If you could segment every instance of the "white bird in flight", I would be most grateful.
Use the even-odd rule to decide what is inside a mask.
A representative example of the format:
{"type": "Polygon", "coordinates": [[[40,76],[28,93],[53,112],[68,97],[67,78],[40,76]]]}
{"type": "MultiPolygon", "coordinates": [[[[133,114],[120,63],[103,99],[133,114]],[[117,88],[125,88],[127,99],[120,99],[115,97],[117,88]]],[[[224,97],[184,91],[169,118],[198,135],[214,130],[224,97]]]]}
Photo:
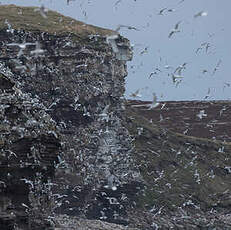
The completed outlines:
{"type": "Polygon", "coordinates": [[[141,51],[140,54],[141,55],[148,53],[148,47],[145,47],[144,50],[141,51]]]}
{"type": "Polygon", "coordinates": [[[175,25],[174,29],[172,29],[168,36],[168,38],[171,38],[173,34],[180,32],[179,28],[179,24],[182,22],[180,21],[175,25]]]}
{"type": "Polygon", "coordinates": [[[181,81],[182,81],[183,77],[184,76],[173,74],[172,75],[172,80],[174,84],[176,84],[177,87],[178,85],[181,81]]]}
{"type": "Polygon", "coordinates": [[[163,12],[167,10],[167,8],[164,8],[160,10],[158,14],[159,15],[163,15],[163,12]]]}
{"type": "Polygon", "coordinates": [[[117,32],[122,28],[126,28],[130,30],[135,30],[139,31],[139,29],[136,29],[138,28],[131,26],[123,25],[119,24],[121,25],[118,25],[115,31],[117,32]]]}
{"type": "Polygon", "coordinates": [[[37,58],[41,53],[42,55],[45,51],[42,49],[41,48],[41,44],[37,41],[36,40],[36,45],[35,50],[31,51],[31,54],[36,56],[37,58]]]}
{"type": "Polygon", "coordinates": [[[214,69],[211,75],[213,76],[219,68],[219,67],[222,62],[223,61],[219,60],[214,69]]]}
{"type": "Polygon", "coordinates": [[[6,45],[9,46],[17,46],[21,49],[25,49],[27,46],[31,45],[35,45],[35,43],[28,43],[25,42],[21,43],[10,43],[6,45]]]}
{"type": "Polygon", "coordinates": [[[122,0],[117,0],[119,1],[115,1],[117,2],[113,5],[116,6],[120,3],[121,3],[122,0]]]}
{"type": "Polygon", "coordinates": [[[186,69],[186,67],[187,63],[183,63],[183,64],[179,66],[175,69],[174,74],[182,75],[180,74],[182,74],[182,70],[186,69]]]}
{"type": "Polygon", "coordinates": [[[176,10],[172,8],[173,9],[164,8],[160,10],[158,14],[159,15],[165,15],[163,14],[165,11],[169,12],[173,12],[176,10]]]}
{"type": "Polygon", "coordinates": [[[131,106],[134,107],[145,107],[143,106],[148,107],[149,107],[148,110],[154,109],[155,108],[159,106],[160,104],[161,103],[157,102],[157,97],[155,93],[153,93],[153,99],[152,103],[147,104],[133,105],[131,106]]]}
{"type": "Polygon", "coordinates": [[[40,15],[44,18],[47,18],[47,14],[46,14],[49,10],[48,9],[43,6],[45,5],[43,5],[39,8],[34,9],[35,13],[37,11],[39,11],[40,15]]]}
{"type": "Polygon", "coordinates": [[[181,1],[177,3],[180,4],[184,2],[184,0],[181,0],[181,1]]]}
{"type": "Polygon", "coordinates": [[[133,93],[130,94],[130,96],[134,98],[141,97],[143,96],[139,93],[140,89],[139,89],[137,90],[133,93]]]}
{"type": "Polygon", "coordinates": [[[211,46],[209,42],[205,42],[201,44],[199,48],[197,48],[196,53],[197,53],[204,48],[205,48],[207,54],[208,52],[208,51],[211,46]]]}
{"type": "Polygon", "coordinates": [[[23,54],[23,50],[25,50],[27,46],[35,45],[35,43],[28,43],[24,41],[23,43],[10,43],[6,45],[9,46],[18,46],[20,49],[17,55],[17,57],[19,57],[23,54]]]}
{"type": "Polygon", "coordinates": [[[194,19],[195,18],[206,16],[208,15],[208,13],[204,11],[202,11],[198,12],[198,13],[194,15],[194,19]]]}
{"type": "Polygon", "coordinates": [[[207,113],[206,115],[205,110],[200,110],[201,111],[197,114],[197,118],[198,116],[200,120],[201,119],[204,117],[207,117],[207,113]]]}

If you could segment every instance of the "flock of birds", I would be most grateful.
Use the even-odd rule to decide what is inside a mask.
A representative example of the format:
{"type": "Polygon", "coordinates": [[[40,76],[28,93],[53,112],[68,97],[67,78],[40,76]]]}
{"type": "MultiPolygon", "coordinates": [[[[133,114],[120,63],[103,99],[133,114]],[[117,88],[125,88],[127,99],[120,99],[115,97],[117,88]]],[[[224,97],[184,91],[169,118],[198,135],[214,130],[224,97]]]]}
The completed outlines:
{"type": "MultiPolygon", "coordinates": [[[[184,77],[183,71],[186,69],[186,64],[188,63],[184,63],[175,68],[166,64],[164,67],[164,70],[158,67],[153,70],[155,71],[150,72],[149,77],[150,78],[158,76],[160,74],[166,74],[165,71],[170,70],[167,74],[172,80],[172,82],[176,87],[183,81],[184,77]]],[[[181,29],[183,21],[181,20],[176,23],[172,29],[168,32],[168,38],[171,39],[183,30],[181,29]]],[[[208,55],[212,46],[210,42],[203,42],[195,51],[196,55],[204,51],[208,55]]],[[[169,13],[173,13],[177,10],[174,8],[165,7],[158,10],[156,14],[159,16],[164,16],[169,13]]],[[[222,62],[220,59],[212,71],[210,71],[207,69],[203,69],[201,73],[204,75],[209,73],[212,77],[219,69],[222,62]]],[[[132,30],[136,31],[140,31],[140,29],[134,26],[128,25],[119,24],[115,30],[117,33],[122,29],[132,30]]],[[[117,37],[117,35],[112,35],[107,38],[107,43],[110,43],[115,53],[119,51],[118,50],[115,40],[117,37]]],[[[39,13],[42,17],[47,18],[48,9],[46,9],[43,4],[40,8],[36,8],[35,11],[39,13]]],[[[195,19],[208,16],[208,12],[203,10],[194,14],[193,17],[195,19]]],[[[133,99],[142,98],[141,89],[139,89],[129,95],[133,99]]],[[[148,53],[148,47],[145,47],[143,51],[140,52],[140,56],[145,54],[148,53]]],[[[122,0],[118,0],[114,3],[114,7],[116,7],[123,2],[122,0]]],[[[25,48],[22,43],[20,47],[20,51],[18,55],[20,56],[25,48]]],[[[37,44],[36,53],[33,54],[38,54],[38,52],[44,52],[40,49],[39,44],[37,44]]],[[[230,87],[230,84],[225,82],[224,84],[223,91],[226,87],[230,87]]],[[[186,0],[181,0],[176,4],[178,5],[182,4],[186,0]]],[[[68,5],[75,0],[66,0],[68,5]]],[[[207,99],[211,96],[207,93],[204,99],[207,99]]],[[[210,88],[208,88],[208,92],[210,92],[210,88]]],[[[31,44],[25,44],[29,46],[31,44]]],[[[156,101],[156,95],[155,98],[156,101]]]]}
{"type": "Polygon", "coordinates": [[[33,55],[37,57],[41,54],[43,54],[45,52],[41,47],[40,43],[37,41],[34,43],[29,43],[24,41],[23,43],[11,43],[7,44],[7,46],[12,47],[18,47],[19,49],[19,51],[17,55],[17,58],[20,58],[22,54],[23,56],[23,51],[29,46],[33,46],[36,48],[30,52],[33,55]]]}
{"type": "MultiPolygon", "coordinates": [[[[154,77],[166,75],[171,78],[173,84],[177,87],[183,81],[184,77],[184,70],[186,70],[186,62],[176,67],[165,64],[162,68],[156,66],[153,71],[149,73],[149,79],[154,77]]],[[[211,54],[213,46],[211,43],[206,41],[201,43],[199,47],[195,50],[195,54],[198,55],[202,52],[206,54],[211,54]]],[[[180,19],[173,27],[168,34],[168,38],[171,39],[178,33],[182,32],[181,28],[184,21],[180,19]]],[[[212,76],[214,76],[221,66],[222,60],[220,59],[215,65],[213,69],[209,70],[205,68],[200,72],[204,75],[209,74],[212,76]]],[[[172,8],[165,7],[159,10],[155,13],[159,16],[163,16],[176,11],[176,9],[172,8]]],[[[139,99],[143,97],[141,91],[146,91],[141,88],[135,91],[130,93],[128,97],[135,99],[139,99]]],[[[203,10],[194,14],[193,17],[195,19],[208,16],[208,12],[203,10]]],[[[132,30],[139,31],[139,29],[133,26],[119,25],[116,30],[117,32],[122,28],[132,30]]],[[[140,55],[144,55],[149,52],[149,48],[147,45],[140,53],[140,55]]],[[[208,88],[208,92],[203,99],[209,99],[211,96],[211,90],[212,89],[208,88]]],[[[155,93],[153,93],[153,97],[152,104],[157,104],[157,97],[155,93]]],[[[231,86],[231,84],[227,82],[224,82],[223,91],[226,88],[231,86]]],[[[121,4],[122,0],[118,0],[115,5],[121,4]]],[[[215,34],[208,34],[210,38],[215,34]]],[[[177,3],[180,4],[184,2],[184,0],[177,3]]],[[[134,65],[130,67],[134,69],[134,65]]],[[[142,62],[140,66],[144,65],[142,62]]],[[[151,106],[150,108],[156,108],[152,106],[151,106]]],[[[160,61],[161,63],[161,56],[160,61]]]]}
{"type": "MultiPolygon", "coordinates": [[[[34,43],[24,41],[23,43],[10,43],[6,45],[10,47],[19,47],[19,51],[16,58],[20,58],[22,54],[23,55],[26,48],[34,45],[35,49],[29,52],[36,57],[37,57],[45,52],[41,47],[40,43],[37,41],[34,43]]],[[[172,79],[173,84],[177,87],[182,81],[184,77],[183,72],[186,68],[187,63],[185,62],[175,68],[166,64],[164,67],[165,70],[170,70],[168,74],[172,79]]],[[[107,43],[111,45],[114,52],[119,52],[115,41],[118,37],[117,33],[106,38],[107,43]]],[[[153,99],[151,103],[147,104],[136,105],[135,107],[143,106],[147,106],[149,109],[153,109],[157,107],[160,103],[158,102],[156,93],[153,93],[153,99]]],[[[196,54],[205,50],[206,54],[208,53],[212,45],[208,42],[203,42],[195,51],[196,54]]],[[[181,32],[180,27],[182,21],[178,21],[168,35],[169,40],[177,33],[181,32]]],[[[39,13],[43,18],[47,18],[48,16],[47,14],[49,10],[43,5],[40,7],[33,10],[39,13]]],[[[119,24],[115,30],[118,33],[121,29],[125,29],[139,31],[139,29],[133,26],[119,24]]],[[[170,12],[175,12],[175,9],[166,7],[159,10],[157,14],[158,15],[162,16],[170,12]]],[[[141,89],[137,89],[136,91],[131,93],[130,97],[135,99],[142,98],[141,89]]],[[[150,78],[154,77],[164,71],[159,68],[155,68],[149,75],[149,79],[150,78]]],[[[200,11],[193,16],[194,18],[203,17],[207,16],[209,14],[205,11],[200,11]]],[[[212,71],[211,75],[215,74],[219,68],[222,62],[220,59],[212,71]]],[[[6,19],[5,23],[8,27],[8,31],[11,32],[13,30],[10,24],[6,19]]],[[[146,47],[139,53],[142,55],[148,52],[148,47],[146,47]]],[[[208,99],[210,95],[210,88],[208,88],[208,91],[204,99],[208,99]]],[[[208,73],[209,70],[203,69],[202,74],[208,73]]],[[[118,0],[115,4],[116,5],[120,4],[122,0],[118,0]]],[[[224,87],[230,87],[231,85],[227,82],[224,87]]],[[[69,4],[73,0],[67,0],[67,4],[69,4]]],[[[178,4],[181,4],[185,0],[181,0],[178,4]]],[[[199,114],[198,117],[203,117],[203,114],[199,114]]]]}
{"type": "MultiPolygon", "coordinates": [[[[166,74],[171,77],[173,83],[176,87],[182,82],[184,78],[184,74],[182,73],[186,68],[186,64],[188,63],[183,63],[183,64],[175,68],[168,65],[165,65],[164,68],[166,70],[172,70],[166,74]]],[[[169,32],[168,37],[169,39],[173,38],[176,34],[181,32],[181,24],[184,22],[179,20],[169,32]]],[[[204,50],[207,54],[209,54],[211,46],[212,45],[208,42],[204,42],[196,49],[195,53],[198,54],[204,50]]],[[[165,7],[159,10],[158,9],[157,15],[162,16],[166,15],[166,14],[175,12],[176,10],[177,9],[165,7]]],[[[138,28],[130,25],[125,25],[119,24],[115,30],[117,32],[118,32],[122,29],[134,30],[135,31],[141,31],[138,28]]],[[[117,38],[117,34],[113,36],[108,36],[107,41],[111,45],[114,51],[114,52],[118,52],[117,45],[116,47],[115,39],[117,38]]],[[[42,17],[47,18],[47,15],[48,9],[44,7],[44,5],[43,4],[40,8],[36,8],[35,11],[40,13],[42,17]]],[[[149,75],[149,79],[150,78],[157,76],[162,73],[163,75],[163,71],[159,68],[155,68],[149,75]]],[[[200,17],[206,17],[209,13],[205,11],[199,11],[193,15],[193,18],[196,19],[200,17]]],[[[220,59],[214,68],[211,72],[211,76],[212,76],[216,73],[222,63],[220,59]]],[[[142,97],[139,89],[138,92],[140,93],[132,93],[131,92],[130,97],[135,98],[140,98],[142,97]]],[[[148,53],[148,47],[145,47],[143,51],[140,52],[141,55],[148,53]]],[[[115,7],[122,3],[122,0],[117,0],[114,5],[115,7]]],[[[203,69],[201,74],[205,74],[209,73],[209,70],[205,69],[203,69]]],[[[21,47],[20,51],[18,55],[20,56],[22,53],[24,48],[21,47]]],[[[230,85],[229,83],[225,84],[223,90],[227,87],[231,86],[230,85]]],[[[76,1],[74,0],[67,0],[67,4],[69,5],[72,1],[76,1]]],[[[209,96],[209,95],[208,94],[203,98],[208,100],[209,96]]],[[[178,5],[184,2],[184,0],[178,1],[178,5]]],[[[39,51],[39,44],[37,44],[38,46],[36,50],[40,52],[41,50],[39,51]]]]}
{"type": "MultiPolygon", "coordinates": [[[[6,44],[6,46],[10,48],[11,47],[14,49],[18,50],[16,57],[11,59],[11,63],[15,64],[14,65],[15,70],[22,72],[28,72],[32,75],[35,75],[39,67],[33,60],[33,59],[45,54],[45,50],[41,48],[41,45],[39,41],[32,42],[28,42],[24,39],[23,43],[18,43],[14,42],[6,44]],[[27,62],[22,61],[23,57],[27,59],[27,62]],[[25,55],[24,56],[25,52],[30,55],[25,55]]],[[[14,29],[13,29],[11,24],[9,23],[7,19],[5,21],[6,26],[8,27],[7,30],[8,33],[14,33],[14,29]]],[[[37,9],[35,9],[35,11],[40,11],[37,9]]]]}

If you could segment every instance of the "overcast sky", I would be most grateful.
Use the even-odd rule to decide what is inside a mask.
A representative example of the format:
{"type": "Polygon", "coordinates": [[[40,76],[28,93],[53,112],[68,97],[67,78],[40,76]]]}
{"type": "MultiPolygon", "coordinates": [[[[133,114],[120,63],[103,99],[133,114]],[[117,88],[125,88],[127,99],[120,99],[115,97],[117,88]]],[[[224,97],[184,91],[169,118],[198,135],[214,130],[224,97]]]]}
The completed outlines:
{"type": "Polygon", "coordinates": [[[222,100],[231,99],[231,78],[229,68],[231,64],[231,33],[230,24],[231,18],[230,14],[231,4],[231,0],[120,0],[80,0],[70,1],[69,5],[66,4],[66,0],[1,0],[1,4],[13,4],[25,6],[41,6],[41,4],[50,9],[55,10],[65,15],[87,23],[112,29],[116,29],[119,24],[136,27],[138,30],[121,29],[119,33],[129,39],[134,47],[134,60],[128,63],[128,73],[126,84],[126,97],[140,88],[141,100],[152,100],[152,93],[156,93],[159,100],[200,100],[206,98],[211,101],[215,99],[222,100]],[[176,82],[174,84],[172,75],[177,67],[187,62],[181,72],[175,71],[176,82]],[[178,29],[180,32],[174,33],[169,39],[168,36],[171,31],[180,20],[181,22],[178,29]],[[202,11],[206,12],[208,16],[193,16],[202,11]],[[163,11],[163,15],[159,15],[160,9],[168,8],[163,11]]]}

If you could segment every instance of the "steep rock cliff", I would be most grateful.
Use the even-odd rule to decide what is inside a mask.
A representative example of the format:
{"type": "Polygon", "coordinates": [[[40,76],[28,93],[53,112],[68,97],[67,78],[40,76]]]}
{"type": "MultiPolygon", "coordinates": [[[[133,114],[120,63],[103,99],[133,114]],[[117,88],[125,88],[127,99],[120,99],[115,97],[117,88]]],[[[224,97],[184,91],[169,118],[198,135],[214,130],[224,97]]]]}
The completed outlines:
{"type": "MultiPolygon", "coordinates": [[[[29,203],[36,199],[33,194],[39,193],[39,189],[44,189],[42,185],[36,187],[34,183],[39,183],[38,176],[45,184],[50,178],[54,182],[52,186],[53,193],[65,198],[53,207],[58,213],[77,215],[82,215],[89,218],[104,219],[117,223],[127,223],[126,210],[122,196],[134,198],[136,188],[139,189],[140,176],[134,164],[131,156],[132,144],[130,136],[127,130],[122,124],[124,107],[121,98],[124,93],[124,79],[127,74],[126,67],[126,61],[131,59],[131,52],[128,40],[121,37],[115,32],[87,25],[66,17],[50,10],[44,19],[34,7],[1,6],[1,29],[0,33],[1,49],[1,116],[1,172],[2,193],[9,197],[9,188],[11,188],[11,196],[15,195],[16,184],[21,186],[19,190],[27,199],[29,189],[29,201],[24,206],[33,206],[33,215],[38,207],[29,203]],[[111,192],[116,194],[117,198],[112,201],[117,203],[113,206],[108,205],[111,192]]],[[[22,204],[15,208],[22,209],[22,204]]],[[[40,216],[41,222],[45,215],[44,210],[44,216],[40,216]]],[[[54,211],[49,208],[49,212],[54,211]]]]}

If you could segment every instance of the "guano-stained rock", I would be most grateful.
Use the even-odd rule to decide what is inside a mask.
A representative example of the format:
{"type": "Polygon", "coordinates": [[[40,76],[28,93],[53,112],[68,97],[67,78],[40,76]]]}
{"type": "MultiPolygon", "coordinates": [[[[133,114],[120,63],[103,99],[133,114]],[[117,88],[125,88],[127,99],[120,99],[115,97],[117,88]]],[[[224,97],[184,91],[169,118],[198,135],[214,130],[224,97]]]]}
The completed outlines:
{"type": "MultiPolygon", "coordinates": [[[[23,208],[36,217],[33,223],[28,224],[34,228],[42,223],[44,208],[39,209],[38,200],[48,195],[37,195],[45,188],[37,182],[38,173],[42,173],[41,180],[51,179],[55,182],[52,187],[53,193],[66,198],[57,204],[53,204],[54,208],[47,208],[50,215],[54,211],[74,215],[83,215],[89,218],[102,219],[112,222],[126,224],[128,223],[126,206],[135,196],[141,185],[141,177],[133,162],[131,155],[132,145],[131,138],[126,128],[122,125],[123,115],[123,102],[121,98],[125,92],[126,61],[131,59],[131,50],[128,41],[115,32],[84,24],[49,10],[46,21],[33,7],[18,7],[14,5],[2,6],[0,15],[1,23],[0,37],[1,47],[0,59],[2,62],[1,73],[7,72],[9,76],[3,74],[1,90],[2,124],[6,124],[1,128],[2,142],[2,157],[10,158],[14,161],[1,161],[6,168],[13,168],[15,174],[9,175],[7,170],[2,168],[3,172],[2,176],[5,188],[3,192],[7,191],[9,186],[14,187],[19,184],[20,191],[27,197],[29,187],[29,200],[23,208]],[[33,166],[34,176],[26,176],[27,172],[23,169],[29,164],[39,164],[42,169],[33,166]],[[115,53],[107,39],[112,33],[116,34],[115,43],[118,49],[115,53]],[[113,201],[116,205],[110,205],[109,195],[116,195],[113,201]],[[18,173],[19,169],[23,170],[24,174],[18,173]],[[7,175],[12,181],[7,181],[7,175]],[[23,190],[23,184],[28,186],[23,190]],[[51,168],[50,175],[47,168],[51,168]],[[16,159],[19,163],[14,165],[16,159]],[[125,202],[122,197],[126,197],[125,202]],[[11,136],[10,140],[7,136],[11,136]]],[[[49,192],[48,201],[52,203],[52,196],[49,192]]]]}

